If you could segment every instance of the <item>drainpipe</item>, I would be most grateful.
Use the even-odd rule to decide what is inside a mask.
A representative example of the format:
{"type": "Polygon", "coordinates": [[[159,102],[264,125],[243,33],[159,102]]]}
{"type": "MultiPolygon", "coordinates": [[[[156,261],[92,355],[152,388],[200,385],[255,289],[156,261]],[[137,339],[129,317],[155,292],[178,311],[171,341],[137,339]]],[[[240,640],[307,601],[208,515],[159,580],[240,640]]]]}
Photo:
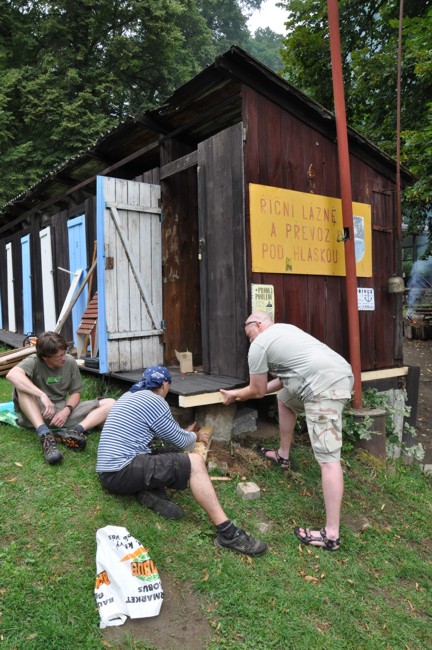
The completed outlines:
{"type": "Polygon", "coordinates": [[[337,0],[328,0],[328,14],[334,100],[338,151],[338,160],[344,234],[346,285],[350,361],[354,376],[354,394],[352,403],[353,409],[360,409],[362,404],[361,367],[360,342],[356,270],[351,187],[349,153],[342,68],[338,5],[337,0]]]}

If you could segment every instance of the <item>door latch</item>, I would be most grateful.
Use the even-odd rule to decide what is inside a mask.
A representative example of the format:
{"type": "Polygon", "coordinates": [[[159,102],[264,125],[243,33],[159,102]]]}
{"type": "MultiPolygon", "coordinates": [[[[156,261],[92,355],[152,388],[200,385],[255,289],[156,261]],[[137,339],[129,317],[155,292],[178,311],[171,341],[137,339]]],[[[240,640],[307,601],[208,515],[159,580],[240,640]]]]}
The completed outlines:
{"type": "Polygon", "coordinates": [[[200,238],[198,244],[198,260],[201,261],[205,244],[205,240],[202,238],[200,238]]]}

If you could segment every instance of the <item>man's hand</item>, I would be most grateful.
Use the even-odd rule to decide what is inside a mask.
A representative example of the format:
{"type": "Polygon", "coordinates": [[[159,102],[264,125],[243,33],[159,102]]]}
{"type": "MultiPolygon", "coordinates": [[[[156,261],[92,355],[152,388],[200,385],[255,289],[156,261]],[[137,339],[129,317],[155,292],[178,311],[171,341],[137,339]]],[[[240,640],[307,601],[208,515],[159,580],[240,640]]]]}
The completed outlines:
{"type": "Polygon", "coordinates": [[[201,442],[205,444],[207,444],[209,439],[209,432],[199,431],[197,433],[196,431],[197,441],[197,442],[201,442]]]}
{"type": "Polygon", "coordinates": [[[65,407],[54,415],[50,421],[50,425],[57,428],[62,428],[65,424],[70,414],[70,410],[69,409],[65,407]]]}
{"type": "Polygon", "coordinates": [[[224,405],[228,405],[235,402],[236,400],[236,395],[235,391],[229,391],[224,389],[220,389],[220,393],[221,392],[224,399],[223,403],[224,405]]]}
{"type": "Polygon", "coordinates": [[[196,421],[194,421],[194,422],[186,427],[186,431],[188,431],[196,433],[198,432],[200,428],[196,421]]]}
{"type": "Polygon", "coordinates": [[[39,398],[45,410],[44,411],[42,415],[45,420],[51,420],[55,415],[55,410],[56,412],[55,406],[48,396],[44,393],[42,393],[42,394],[39,398]]]}

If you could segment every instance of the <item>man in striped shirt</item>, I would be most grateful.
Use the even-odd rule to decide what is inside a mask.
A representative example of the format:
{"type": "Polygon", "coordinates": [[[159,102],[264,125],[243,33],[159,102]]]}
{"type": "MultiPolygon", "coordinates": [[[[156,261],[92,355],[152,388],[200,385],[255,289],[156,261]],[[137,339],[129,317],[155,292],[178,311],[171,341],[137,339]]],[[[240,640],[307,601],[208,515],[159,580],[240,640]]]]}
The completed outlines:
{"type": "Polygon", "coordinates": [[[216,528],[215,546],[228,548],[252,556],[260,555],[268,549],[266,544],[249,536],[245,531],[235,526],[223,511],[207,472],[205,463],[200,454],[161,450],[159,454],[151,445],[154,437],[165,441],[172,447],[192,452],[196,441],[206,441],[207,434],[195,433],[195,423],[183,430],[174,420],[165,398],[172,380],[169,372],[164,366],[151,366],[144,371],[143,378],[118,400],[110,412],[103,428],[99,444],[96,470],[102,485],[111,492],[117,494],[135,494],[142,505],[169,519],[179,519],[183,514],[183,509],[168,499],[164,488],[183,489],[189,486],[196,501],[206,512],[216,528]]]}

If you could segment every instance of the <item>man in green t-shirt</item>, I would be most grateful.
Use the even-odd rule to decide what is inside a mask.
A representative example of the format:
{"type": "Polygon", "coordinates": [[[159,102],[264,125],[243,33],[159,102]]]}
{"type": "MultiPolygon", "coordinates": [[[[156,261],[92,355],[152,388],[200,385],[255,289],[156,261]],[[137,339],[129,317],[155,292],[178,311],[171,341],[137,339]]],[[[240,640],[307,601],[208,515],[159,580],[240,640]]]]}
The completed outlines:
{"type": "Polygon", "coordinates": [[[36,354],[32,354],[10,370],[5,377],[14,385],[13,398],[15,410],[18,414],[17,422],[20,426],[36,429],[42,444],[44,456],[49,465],[62,462],[63,455],[58,449],[56,443],[64,444],[73,450],[83,450],[86,445],[86,431],[104,422],[116,400],[109,398],[80,402],[80,394],[83,388],[79,369],[74,358],[67,354],[68,345],[64,337],[54,332],[45,332],[38,337],[36,345],[36,354]]]}

